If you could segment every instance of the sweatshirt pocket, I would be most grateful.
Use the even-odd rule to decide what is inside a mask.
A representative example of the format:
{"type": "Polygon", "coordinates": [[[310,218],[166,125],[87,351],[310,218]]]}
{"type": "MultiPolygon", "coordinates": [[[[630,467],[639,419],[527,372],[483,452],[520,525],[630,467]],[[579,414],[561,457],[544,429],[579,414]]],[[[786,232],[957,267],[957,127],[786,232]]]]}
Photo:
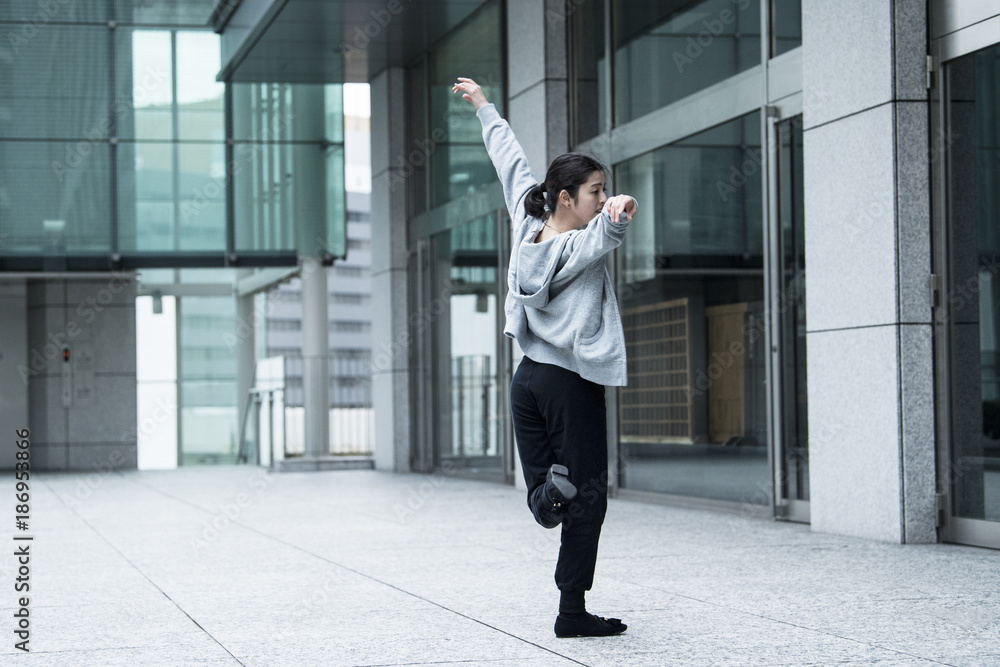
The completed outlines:
{"type": "Polygon", "coordinates": [[[599,323],[597,331],[590,335],[578,338],[575,345],[575,356],[582,361],[591,362],[607,362],[613,360],[616,343],[612,328],[602,319],[599,323]]]}

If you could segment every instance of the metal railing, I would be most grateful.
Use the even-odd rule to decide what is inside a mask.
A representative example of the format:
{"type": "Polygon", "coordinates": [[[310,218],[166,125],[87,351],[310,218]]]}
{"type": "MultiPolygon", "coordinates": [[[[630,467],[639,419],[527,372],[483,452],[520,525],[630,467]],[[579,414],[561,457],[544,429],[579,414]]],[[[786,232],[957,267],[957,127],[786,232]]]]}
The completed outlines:
{"type": "Polygon", "coordinates": [[[330,412],[327,454],[334,456],[371,456],[374,444],[374,418],[371,400],[371,379],[370,362],[364,356],[331,354],[325,358],[307,358],[299,356],[277,356],[258,361],[255,368],[253,387],[248,394],[244,422],[241,426],[239,461],[272,466],[274,461],[301,456],[305,453],[305,420],[303,379],[310,364],[325,361],[329,371],[330,392],[329,396],[330,412]]]}

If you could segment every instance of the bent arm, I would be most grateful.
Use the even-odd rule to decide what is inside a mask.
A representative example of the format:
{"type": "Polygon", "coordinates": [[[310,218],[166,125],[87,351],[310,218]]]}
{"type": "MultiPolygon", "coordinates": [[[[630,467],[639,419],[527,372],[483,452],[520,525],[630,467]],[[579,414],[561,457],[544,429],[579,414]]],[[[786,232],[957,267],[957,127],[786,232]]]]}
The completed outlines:
{"type": "Polygon", "coordinates": [[[518,211],[523,209],[523,199],[529,190],[537,184],[527,159],[510,126],[499,114],[493,104],[487,104],[478,109],[477,114],[483,126],[483,136],[487,151],[493,163],[502,184],[507,207],[513,223],[519,219],[518,211]]]}
{"type": "Polygon", "coordinates": [[[568,233],[569,237],[563,246],[557,270],[553,277],[553,283],[558,284],[572,279],[597,261],[601,260],[623,242],[629,222],[625,219],[621,222],[613,222],[606,207],[602,213],[595,217],[585,228],[568,233]]]}

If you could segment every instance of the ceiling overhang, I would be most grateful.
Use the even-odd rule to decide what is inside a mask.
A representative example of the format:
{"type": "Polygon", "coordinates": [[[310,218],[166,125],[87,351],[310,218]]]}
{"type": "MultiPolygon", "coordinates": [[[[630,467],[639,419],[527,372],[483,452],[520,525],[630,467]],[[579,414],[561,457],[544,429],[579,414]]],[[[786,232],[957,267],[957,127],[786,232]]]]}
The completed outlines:
{"type": "Polygon", "coordinates": [[[405,66],[473,14],[488,0],[219,0],[212,18],[213,26],[222,36],[222,68],[217,78],[221,81],[331,84],[336,83],[366,83],[385,68],[405,66]]]}

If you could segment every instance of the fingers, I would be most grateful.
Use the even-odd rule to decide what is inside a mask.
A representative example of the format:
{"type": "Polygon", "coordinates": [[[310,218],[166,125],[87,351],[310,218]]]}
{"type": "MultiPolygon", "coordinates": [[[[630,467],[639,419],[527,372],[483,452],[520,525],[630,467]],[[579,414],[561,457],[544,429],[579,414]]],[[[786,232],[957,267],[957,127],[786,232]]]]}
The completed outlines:
{"type": "Polygon", "coordinates": [[[628,195],[618,195],[608,199],[607,204],[608,213],[612,221],[630,221],[634,215],[637,207],[634,198],[628,195]]]}

